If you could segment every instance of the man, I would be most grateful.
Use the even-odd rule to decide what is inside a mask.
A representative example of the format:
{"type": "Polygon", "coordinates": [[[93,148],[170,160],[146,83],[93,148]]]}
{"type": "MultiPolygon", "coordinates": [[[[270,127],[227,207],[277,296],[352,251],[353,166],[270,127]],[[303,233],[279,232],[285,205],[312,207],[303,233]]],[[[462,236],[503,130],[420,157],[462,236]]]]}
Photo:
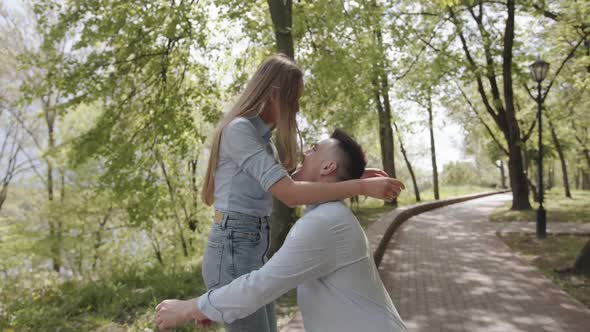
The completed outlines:
{"type": "MultiPolygon", "coordinates": [[[[281,248],[261,269],[242,276],[220,288],[211,290],[198,298],[186,301],[166,300],[157,306],[156,322],[160,330],[169,328],[190,320],[201,322],[208,319],[228,323],[251,314],[261,307],[271,302],[294,287],[298,289],[298,304],[302,314],[305,328],[307,332],[354,331],[374,332],[402,331],[406,329],[379,277],[367,238],[358,221],[346,205],[341,201],[326,203],[307,207],[304,216],[295,223],[281,248]]],[[[366,167],[366,158],[361,148],[352,138],[342,131],[336,130],[329,139],[324,140],[307,151],[301,167],[294,173],[293,178],[300,181],[320,182],[334,182],[360,178],[366,167]]]]}

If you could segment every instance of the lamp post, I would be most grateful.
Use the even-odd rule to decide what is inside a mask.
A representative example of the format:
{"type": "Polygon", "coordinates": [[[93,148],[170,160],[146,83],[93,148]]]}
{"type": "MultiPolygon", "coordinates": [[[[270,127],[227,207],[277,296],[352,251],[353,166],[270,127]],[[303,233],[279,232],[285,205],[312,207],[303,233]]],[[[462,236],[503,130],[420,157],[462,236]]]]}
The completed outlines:
{"type": "Polygon", "coordinates": [[[536,232],[537,238],[541,239],[546,237],[546,212],[543,205],[544,199],[543,174],[543,157],[542,134],[542,104],[544,100],[544,96],[542,94],[541,83],[546,77],[549,67],[549,63],[539,59],[529,66],[529,67],[532,78],[537,82],[537,97],[538,111],[537,115],[538,119],[538,138],[539,152],[538,163],[539,207],[537,211],[537,217],[536,232]]]}

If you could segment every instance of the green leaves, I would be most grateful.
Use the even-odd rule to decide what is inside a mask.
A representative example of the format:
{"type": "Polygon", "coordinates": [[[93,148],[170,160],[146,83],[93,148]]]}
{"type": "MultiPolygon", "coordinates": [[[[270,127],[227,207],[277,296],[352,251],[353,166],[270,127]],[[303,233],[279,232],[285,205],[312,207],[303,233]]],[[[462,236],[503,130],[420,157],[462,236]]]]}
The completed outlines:
{"type": "MultiPolygon", "coordinates": [[[[44,36],[43,50],[49,49],[72,33],[75,37],[69,44],[70,52],[62,55],[61,70],[52,71],[48,79],[52,85],[63,91],[68,101],[63,109],[72,110],[82,104],[100,105],[100,114],[92,127],[74,140],[70,156],[73,166],[80,165],[94,158],[103,159],[105,168],[102,180],[107,183],[121,196],[132,194],[139,199],[134,204],[143,205],[143,210],[132,204],[128,210],[133,219],[146,219],[152,212],[149,207],[155,208],[160,194],[153,149],[158,145],[183,158],[193,157],[205,138],[201,122],[210,122],[219,118],[218,89],[215,82],[210,80],[208,68],[194,61],[192,55],[195,50],[204,51],[207,39],[205,7],[193,1],[179,3],[164,1],[106,1],[102,0],[84,1],[71,1],[63,8],[56,23],[41,22],[41,27],[47,26],[44,36]]],[[[38,14],[54,8],[51,1],[43,1],[35,8],[38,14]]],[[[37,66],[47,68],[45,63],[36,61],[37,66]]]]}

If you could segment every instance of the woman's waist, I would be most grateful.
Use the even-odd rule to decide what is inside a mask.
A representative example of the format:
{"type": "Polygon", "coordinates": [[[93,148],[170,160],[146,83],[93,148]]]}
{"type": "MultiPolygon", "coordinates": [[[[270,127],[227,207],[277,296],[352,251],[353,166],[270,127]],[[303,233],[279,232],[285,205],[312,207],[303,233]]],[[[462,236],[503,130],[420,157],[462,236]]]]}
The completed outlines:
{"type": "Polygon", "coordinates": [[[259,216],[233,211],[221,210],[216,208],[213,221],[214,223],[219,225],[223,228],[232,227],[232,228],[239,227],[248,227],[263,228],[263,226],[268,226],[270,223],[270,215],[259,216]]]}
{"type": "Polygon", "coordinates": [[[266,217],[271,215],[273,206],[272,195],[256,197],[231,193],[231,195],[224,197],[216,197],[214,206],[215,210],[233,216],[237,219],[242,219],[266,217]]]}

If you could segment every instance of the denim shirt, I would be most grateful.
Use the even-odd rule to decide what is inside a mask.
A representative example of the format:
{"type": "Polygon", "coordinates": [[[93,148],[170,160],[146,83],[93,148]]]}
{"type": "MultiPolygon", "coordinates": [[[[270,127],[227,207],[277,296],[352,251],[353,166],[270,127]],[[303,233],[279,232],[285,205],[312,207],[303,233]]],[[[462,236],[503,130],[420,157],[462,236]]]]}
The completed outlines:
{"type": "Polygon", "coordinates": [[[215,174],[215,209],[229,213],[238,213],[261,217],[270,215],[272,211],[272,195],[269,191],[270,187],[288,174],[276,156],[276,150],[271,140],[272,134],[271,129],[259,116],[251,118],[239,117],[231,121],[223,130],[220,145],[220,155],[215,174]]]}

